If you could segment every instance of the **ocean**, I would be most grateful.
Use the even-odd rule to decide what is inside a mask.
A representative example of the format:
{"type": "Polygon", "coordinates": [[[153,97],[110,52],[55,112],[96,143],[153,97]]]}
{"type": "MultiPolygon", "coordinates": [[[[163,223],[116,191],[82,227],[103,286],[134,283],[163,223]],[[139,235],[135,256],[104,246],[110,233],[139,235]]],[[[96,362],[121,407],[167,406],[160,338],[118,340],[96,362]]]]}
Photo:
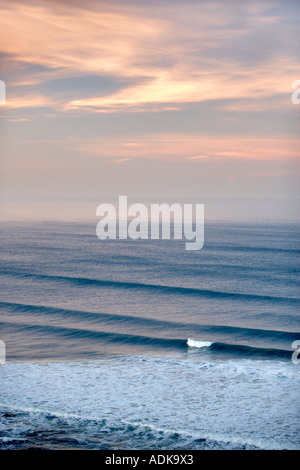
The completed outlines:
{"type": "Polygon", "coordinates": [[[198,251],[185,251],[183,240],[97,240],[95,220],[75,221],[63,220],[33,221],[10,220],[1,222],[0,277],[1,281],[0,338],[6,344],[6,363],[0,366],[0,445],[1,449],[194,449],[299,449],[299,364],[292,360],[293,342],[299,340],[299,225],[293,222],[267,221],[228,221],[206,223],[204,248],[198,251]]]}

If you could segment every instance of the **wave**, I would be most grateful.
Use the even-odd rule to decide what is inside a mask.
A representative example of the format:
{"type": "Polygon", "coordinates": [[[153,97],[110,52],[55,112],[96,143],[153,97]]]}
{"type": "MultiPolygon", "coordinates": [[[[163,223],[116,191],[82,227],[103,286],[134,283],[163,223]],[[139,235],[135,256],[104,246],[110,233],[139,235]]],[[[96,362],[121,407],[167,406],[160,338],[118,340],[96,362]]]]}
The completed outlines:
{"type": "Polygon", "coordinates": [[[209,348],[210,351],[214,351],[226,353],[231,353],[240,356],[260,357],[281,358],[290,358],[293,351],[271,348],[262,348],[239,344],[234,344],[218,342],[211,342],[199,340],[194,340],[189,338],[187,341],[187,346],[195,348],[209,348]]]}
{"type": "Polygon", "coordinates": [[[1,328],[8,327],[13,327],[14,331],[29,332],[42,334],[63,336],[64,339],[71,338],[82,340],[97,341],[105,341],[115,343],[120,343],[146,346],[150,345],[163,347],[180,348],[186,348],[186,340],[179,339],[152,337],[141,335],[135,335],[123,333],[106,332],[75,328],[63,327],[48,325],[31,325],[33,324],[6,322],[2,321],[0,324],[1,328]]]}
{"type": "Polygon", "coordinates": [[[214,336],[228,336],[232,338],[248,338],[253,340],[284,341],[291,343],[295,340],[299,340],[300,332],[265,329],[250,328],[226,325],[190,323],[176,322],[138,316],[125,315],[103,312],[92,312],[85,310],[68,309],[57,307],[41,305],[23,304],[11,302],[0,302],[0,310],[16,313],[27,313],[31,315],[52,316],[56,316],[60,319],[78,319],[84,321],[91,320],[99,324],[99,321],[109,324],[115,324],[115,322],[145,327],[158,328],[162,328],[172,330],[191,330],[196,333],[214,336]]]}
{"type": "Polygon", "coordinates": [[[290,297],[282,297],[270,295],[251,294],[232,292],[216,291],[209,289],[205,289],[189,287],[173,286],[158,284],[152,284],[132,282],[105,280],[89,278],[41,274],[6,270],[2,270],[1,274],[17,277],[26,278],[35,280],[61,282],[79,286],[90,286],[128,290],[135,290],[155,292],[162,294],[166,294],[187,295],[204,297],[204,298],[245,300],[259,302],[279,302],[293,304],[300,304],[300,298],[290,297]]]}
{"type": "Polygon", "coordinates": [[[187,341],[187,345],[190,347],[194,347],[198,348],[209,347],[212,345],[212,342],[206,341],[197,341],[189,338],[187,341]]]}
{"type": "Polygon", "coordinates": [[[190,338],[187,339],[175,338],[155,337],[143,335],[97,331],[85,329],[63,327],[48,325],[35,325],[23,323],[3,322],[0,323],[1,328],[13,328],[15,332],[27,333],[34,333],[47,335],[63,337],[64,340],[71,339],[82,341],[88,340],[90,342],[99,343],[103,342],[118,343],[135,346],[180,350],[185,350],[189,347],[200,349],[205,349],[214,352],[230,353],[235,356],[282,358],[290,358],[293,351],[281,349],[256,347],[240,344],[218,342],[216,341],[197,340],[190,338]]]}
{"type": "Polygon", "coordinates": [[[285,254],[289,253],[294,255],[300,253],[300,250],[297,248],[281,248],[277,246],[272,247],[264,246],[254,246],[232,245],[226,245],[214,244],[210,244],[209,248],[213,251],[231,251],[247,253],[248,252],[262,252],[281,253],[285,253],[285,254]]]}
{"type": "MultiPolygon", "coordinates": [[[[83,416],[78,413],[56,411],[27,406],[5,405],[0,404],[0,411],[1,416],[9,415],[11,424],[12,420],[18,424],[17,432],[7,437],[0,437],[0,441],[5,445],[11,444],[15,449],[22,448],[22,444],[26,442],[26,448],[31,447],[31,438],[37,435],[43,439],[44,434],[47,439],[43,443],[43,449],[50,450],[60,445],[66,447],[70,445],[74,448],[77,443],[79,449],[89,445],[92,438],[93,449],[98,442],[87,432],[82,432],[83,428],[88,430],[94,425],[103,430],[105,435],[117,433],[131,437],[137,430],[140,440],[144,435],[146,439],[150,437],[161,442],[162,438],[168,439],[172,438],[184,445],[190,445],[191,441],[200,445],[199,449],[222,449],[239,448],[244,449],[246,446],[254,450],[274,450],[283,449],[298,450],[299,446],[295,443],[287,441],[279,442],[277,438],[267,437],[252,437],[246,434],[225,433],[208,430],[199,431],[190,429],[184,429],[176,427],[172,428],[146,422],[130,420],[123,418],[116,422],[109,419],[97,416],[83,416]],[[66,437],[66,423],[71,424],[73,428],[72,438],[66,437]],[[55,433],[49,435],[49,422],[55,424],[55,433]],[[26,417],[27,426],[22,426],[26,417]],[[79,427],[80,433],[79,437],[76,432],[79,427]],[[47,431],[43,428],[45,421],[47,431]],[[29,422],[32,427],[28,429],[29,422]]],[[[33,444],[36,449],[36,439],[33,444]]],[[[8,433],[12,430],[10,426],[8,433]]]]}
{"type": "MultiPolygon", "coordinates": [[[[240,447],[244,450],[246,445],[255,450],[288,450],[299,450],[299,445],[287,442],[280,442],[276,439],[264,438],[257,438],[244,435],[233,434],[218,432],[203,432],[191,431],[180,429],[170,429],[160,428],[154,425],[144,422],[123,420],[124,423],[130,425],[130,428],[135,427],[148,430],[158,434],[161,438],[161,435],[179,436],[184,439],[188,439],[188,443],[191,437],[194,442],[201,443],[205,449],[205,443],[210,442],[210,444],[219,444],[221,443],[227,446],[233,445],[234,450],[240,447]]],[[[210,449],[220,447],[218,446],[210,447],[210,449]]]]}

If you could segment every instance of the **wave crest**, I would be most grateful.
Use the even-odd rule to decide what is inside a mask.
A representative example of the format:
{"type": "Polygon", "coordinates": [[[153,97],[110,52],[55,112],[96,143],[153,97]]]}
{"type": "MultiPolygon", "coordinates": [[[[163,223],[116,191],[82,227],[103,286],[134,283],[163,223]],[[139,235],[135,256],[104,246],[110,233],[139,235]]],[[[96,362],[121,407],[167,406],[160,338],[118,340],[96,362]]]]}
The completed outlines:
{"type": "Polygon", "coordinates": [[[190,347],[201,348],[205,347],[209,347],[214,343],[207,341],[200,341],[194,340],[188,337],[187,344],[190,347]]]}

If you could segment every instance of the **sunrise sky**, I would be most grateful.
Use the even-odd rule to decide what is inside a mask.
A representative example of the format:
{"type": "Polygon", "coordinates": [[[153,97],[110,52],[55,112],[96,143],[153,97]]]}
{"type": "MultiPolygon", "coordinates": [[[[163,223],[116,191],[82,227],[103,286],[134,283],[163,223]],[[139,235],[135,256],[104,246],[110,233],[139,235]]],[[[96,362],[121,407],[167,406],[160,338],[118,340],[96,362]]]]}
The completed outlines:
{"type": "Polygon", "coordinates": [[[1,200],[47,200],[115,197],[121,194],[137,197],[191,197],[200,199],[205,197],[238,198],[251,197],[280,198],[299,197],[299,120],[300,106],[291,102],[292,82],[300,78],[300,1],[219,2],[166,0],[160,1],[54,1],[0,1],[0,79],[6,82],[6,104],[0,105],[1,119],[1,194],[1,200]]]}

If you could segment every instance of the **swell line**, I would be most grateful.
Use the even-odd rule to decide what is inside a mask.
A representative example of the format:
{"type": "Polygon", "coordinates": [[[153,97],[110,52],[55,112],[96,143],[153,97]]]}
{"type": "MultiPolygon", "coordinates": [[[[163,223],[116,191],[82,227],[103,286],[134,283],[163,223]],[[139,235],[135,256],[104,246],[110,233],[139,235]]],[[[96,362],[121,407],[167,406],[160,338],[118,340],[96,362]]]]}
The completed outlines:
{"type": "Polygon", "coordinates": [[[285,340],[291,342],[300,338],[300,333],[293,331],[287,331],[266,329],[248,328],[236,326],[224,325],[213,325],[194,323],[188,323],[176,322],[165,320],[159,320],[154,318],[98,312],[92,312],[84,310],[68,309],[42,305],[37,305],[8,302],[0,302],[0,310],[10,311],[16,313],[25,313],[37,315],[43,314],[47,316],[50,315],[55,315],[62,319],[64,318],[69,319],[79,318],[85,322],[88,320],[92,320],[96,322],[101,321],[108,324],[118,322],[118,324],[123,323],[142,326],[148,326],[157,328],[188,329],[201,333],[208,334],[226,334],[234,337],[241,336],[255,338],[277,340],[285,340]]]}
{"type": "Polygon", "coordinates": [[[114,343],[120,343],[129,345],[146,346],[174,349],[185,350],[189,347],[200,350],[207,350],[233,354],[239,357],[247,356],[249,357],[290,358],[293,351],[281,349],[254,347],[241,344],[224,343],[215,341],[209,342],[200,340],[196,340],[177,338],[153,337],[142,335],[96,331],[86,329],[82,329],[44,325],[34,325],[23,323],[0,322],[0,326],[5,327],[13,327],[15,331],[32,333],[33,332],[41,334],[52,335],[56,334],[65,338],[100,342],[102,341],[114,343]]]}
{"type": "Polygon", "coordinates": [[[128,290],[153,291],[160,293],[198,296],[207,298],[222,299],[237,299],[253,301],[280,302],[295,304],[300,304],[300,299],[291,297],[282,297],[267,295],[255,294],[251,294],[232,292],[216,291],[208,289],[164,285],[160,284],[151,284],[131,282],[105,280],[89,278],[65,276],[20,272],[13,272],[7,271],[2,274],[18,277],[40,280],[59,281],[79,286],[87,286],[104,287],[128,290]]]}
{"type": "Polygon", "coordinates": [[[0,322],[0,326],[5,327],[12,327],[16,330],[32,333],[30,332],[43,333],[50,335],[56,334],[67,338],[84,339],[100,341],[102,340],[115,343],[134,344],[147,345],[182,348],[186,346],[186,340],[166,338],[152,337],[141,335],[135,335],[123,333],[118,333],[97,331],[86,329],[53,326],[47,325],[33,325],[25,323],[21,323],[5,322],[0,322]]]}

